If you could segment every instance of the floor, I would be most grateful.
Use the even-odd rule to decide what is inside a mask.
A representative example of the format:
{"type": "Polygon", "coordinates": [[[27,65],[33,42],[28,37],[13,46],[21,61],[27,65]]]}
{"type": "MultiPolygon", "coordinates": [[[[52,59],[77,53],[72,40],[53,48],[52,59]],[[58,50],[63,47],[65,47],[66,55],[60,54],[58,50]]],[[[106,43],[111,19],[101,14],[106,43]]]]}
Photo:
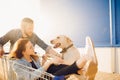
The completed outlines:
{"type": "MultiPolygon", "coordinates": [[[[101,71],[97,72],[95,79],[96,80],[120,80],[120,74],[114,73],[115,74],[112,73],[100,72],[101,71]]],[[[80,76],[76,75],[72,75],[66,80],[85,80],[85,78],[84,77],[79,75],[80,76]]]]}

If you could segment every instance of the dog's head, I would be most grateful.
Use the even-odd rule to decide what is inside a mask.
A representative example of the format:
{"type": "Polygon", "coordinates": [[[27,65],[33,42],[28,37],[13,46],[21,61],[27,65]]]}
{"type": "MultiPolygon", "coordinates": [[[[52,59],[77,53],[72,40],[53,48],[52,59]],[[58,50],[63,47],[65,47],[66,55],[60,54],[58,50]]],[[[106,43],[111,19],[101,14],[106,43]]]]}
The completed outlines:
{"type": "Polygon", "coordinates": [[[71,39],[64,35],[59,35],[61,36],[57,36],[55,39],[51,40],[51,44],[55,45],[54,46],[54,48],[62,48],[63,49],[67,47],[72,44],[74,43],[71,41],[71,39]]]}

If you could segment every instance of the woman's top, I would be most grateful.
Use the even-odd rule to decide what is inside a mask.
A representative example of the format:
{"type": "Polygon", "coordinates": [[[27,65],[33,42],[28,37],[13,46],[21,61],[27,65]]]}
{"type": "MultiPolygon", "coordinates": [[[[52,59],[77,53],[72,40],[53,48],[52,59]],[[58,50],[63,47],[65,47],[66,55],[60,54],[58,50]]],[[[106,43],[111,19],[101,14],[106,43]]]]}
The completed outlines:
{"type": "Polygon", "coordinates": [[[38,69],[33,61],[30,62],[32,66],[32,68],[37,69],[38,69]]]}
{"type": "Polygon", "coordinates": [[[15,71],[17,78],[17,80],[35,80],[33,79],[40,77],[37,75],[39,75],[43,72],[45,72],[41,65],[40,64],[40,60],[35,61],[33,58],[31,58],[34,63],[34,67],[38,68],[37,69],[33,69],[32,64],[25,59],[26,58],[22,58],[20,59],[14,60],[13,66],[13,70],[15,71]]]}

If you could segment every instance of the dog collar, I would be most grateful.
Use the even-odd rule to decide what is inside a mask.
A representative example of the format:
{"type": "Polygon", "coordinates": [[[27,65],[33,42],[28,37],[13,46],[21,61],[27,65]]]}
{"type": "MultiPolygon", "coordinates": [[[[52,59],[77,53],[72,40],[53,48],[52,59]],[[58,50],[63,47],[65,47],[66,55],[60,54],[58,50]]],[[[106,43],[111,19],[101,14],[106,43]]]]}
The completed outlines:
{"type": "Polygon", "coordinates": [[[62,50],[60,53],[65,53],[69,48],[73,46],[73,44],[72,44],[67,47],[63,49],[62,50]]]}

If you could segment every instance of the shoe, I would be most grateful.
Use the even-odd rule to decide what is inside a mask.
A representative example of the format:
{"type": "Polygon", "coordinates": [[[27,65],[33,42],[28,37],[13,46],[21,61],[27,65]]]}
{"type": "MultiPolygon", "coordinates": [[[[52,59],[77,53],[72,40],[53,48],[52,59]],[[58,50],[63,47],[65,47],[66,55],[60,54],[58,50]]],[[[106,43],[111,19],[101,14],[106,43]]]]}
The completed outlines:
{"type": "Polygon", "coordinates": [[[86,64],[84,68],[84,70],[83,74],[86,79],[87,80],[94,80],[97,72],[98,70],[98,65],[94,62],[91,60],[89,60],[86,64]]]}
{"type": "Polygon", "coordinates": [[[85,50],[85,57],[87,60],[92,59],[97,65],[97,60],[95,52],[94,45],[90,37],[86,37],[86,41],[85,50]]]}
{"type": "Polygon", "coordinates": [[[78,74],[82,75],[83,76],[85,80],[94,80],[97,72],[98,70],[98,65],[91,60],[87,61],[87,62],[83,69],[81,70],[82,69],[78,70],[78,74]]]}

